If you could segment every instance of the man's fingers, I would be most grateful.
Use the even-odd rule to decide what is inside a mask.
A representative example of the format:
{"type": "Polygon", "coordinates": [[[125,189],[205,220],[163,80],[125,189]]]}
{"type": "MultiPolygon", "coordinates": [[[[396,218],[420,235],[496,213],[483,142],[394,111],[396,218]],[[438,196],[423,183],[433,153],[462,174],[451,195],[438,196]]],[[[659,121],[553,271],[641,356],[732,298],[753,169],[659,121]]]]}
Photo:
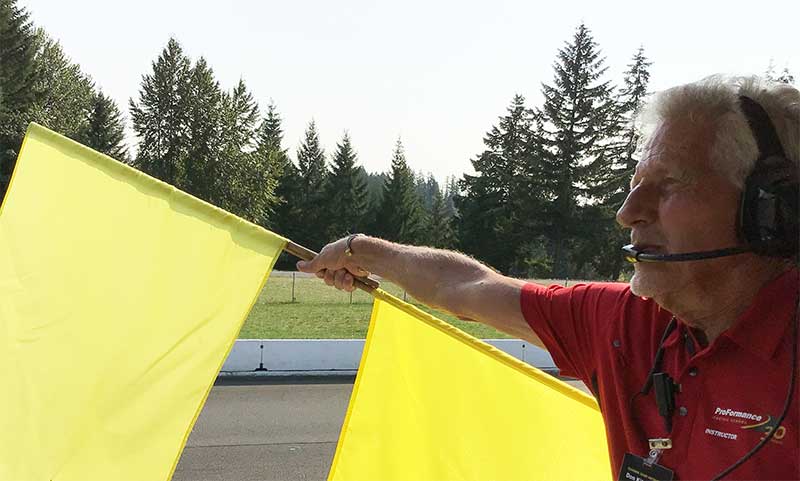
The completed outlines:
{"type": "Polygon", "coordinates": [[[348,274],[346,270],[340,269],[335,272],[334,280],[334,284],[336,289],[343,290],[345,287],[345,278],[348,274]]]}
{"type": "Polygon", "coordinates": [[[343,249],[342,239],[324,247],[319,254],[309,261],[301,260],[296,263],[297,270],[301,272],[310,273],[314,273],[317,277],[325,280],[326,284],[337,287],[337,289],[351,291],[354,289],[354,281],[355,277],[367,277],[370,273],[360,267],[346,264],[338,253],[339,250],[343,249]]]}
{"type": "Polygon", "coordinates": [[[326,284],[330,286],[334,286],[335,278],[334,280],[335,272],[336,271],[326,270],[325,271],[324,276],[324,280],[326,284]]]}
{"type": "Polygon", "coordinates": [[[354,282],[354,278],[351,273],[346,273],[344,277],[344,281],[343,282],[345,291],[350,292],[354,291],[356,288],[354,282]]]}

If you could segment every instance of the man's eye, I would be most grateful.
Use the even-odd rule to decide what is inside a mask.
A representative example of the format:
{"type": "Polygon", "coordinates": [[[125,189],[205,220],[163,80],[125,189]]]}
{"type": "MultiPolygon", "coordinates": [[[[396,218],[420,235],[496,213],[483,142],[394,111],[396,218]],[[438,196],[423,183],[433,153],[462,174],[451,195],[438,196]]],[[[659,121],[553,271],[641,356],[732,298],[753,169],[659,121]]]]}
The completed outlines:
{"type": "Polygon", "coordinates": [[[670,190],[675,190],[680,188],[684,186],[683,182],[676,178],[664,178],[661,183],[663,189],[670,190]]]}

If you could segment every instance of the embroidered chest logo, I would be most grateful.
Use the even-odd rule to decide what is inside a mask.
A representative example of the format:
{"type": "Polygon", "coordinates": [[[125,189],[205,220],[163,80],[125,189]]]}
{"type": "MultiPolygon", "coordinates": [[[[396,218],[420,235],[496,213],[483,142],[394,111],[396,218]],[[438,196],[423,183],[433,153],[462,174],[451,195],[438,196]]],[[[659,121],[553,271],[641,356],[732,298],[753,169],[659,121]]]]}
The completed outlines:
{"type": "MultiPolygon", "coordinates": [[[[774,430],[776,431],[770,442],[778,444],[782,444],[787,431],[784,425],[776,426],[776,420],[768,415],[761,415],[744,411],[739,411],[727,408],[716,407],[712,419],[723,422],[738,425],[741,430],[749,430],[763,433],[761,440],[774,430]]],[[[736,440],[739,436],[735,433],[724,432],[707,428],[704,433],[720,438],[736,440]]],[[[730,426],[730,431],[733,431],[734,426],[730,426]]]]}

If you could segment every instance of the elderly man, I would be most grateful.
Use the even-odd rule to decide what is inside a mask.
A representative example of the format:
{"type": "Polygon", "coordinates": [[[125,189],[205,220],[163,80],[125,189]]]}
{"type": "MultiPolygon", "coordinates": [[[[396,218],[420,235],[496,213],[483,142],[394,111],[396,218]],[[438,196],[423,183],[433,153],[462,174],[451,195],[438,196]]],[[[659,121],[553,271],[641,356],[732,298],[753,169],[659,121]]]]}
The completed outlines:
{"type": "Polygon", "coordinates": [[[422,302],[489,325],[547,349],[564,374],[582,379],[596,396],[604,416],[613,470],[623,479],[638,470],[656,479],[800,479],[798,344],[798,204],[797,173],[800,148],[800,92],[787,85],[762,85],[757,80],[714,77],[657,94],[643,117],[650,130],[627,197],[616,218],[631,231],[631,245],[624,248],[636,271],[630,283],[590,283],[568,287],[547,287],[504,276],[466,256],[452,252],[399,245],[359,234],[328,244],[314,260],[297,264],[300,270],[314,273],[338,289],[353,290],[354,277],[372,272],[398,284],[422,302]]]}

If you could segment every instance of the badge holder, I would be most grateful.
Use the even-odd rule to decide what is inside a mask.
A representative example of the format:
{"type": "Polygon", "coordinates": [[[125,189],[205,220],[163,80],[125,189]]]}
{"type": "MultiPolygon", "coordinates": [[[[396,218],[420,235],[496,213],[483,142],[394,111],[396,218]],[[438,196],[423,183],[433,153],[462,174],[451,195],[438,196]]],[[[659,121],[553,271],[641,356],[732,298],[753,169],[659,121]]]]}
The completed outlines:
{"type": "Polygon", "coordinates": [[[671,439],[667,438],[648,439],[650,449],[649,456],[645,458],[629,453],[625,454],[617,481],[672,481],[674,478],[674,471],[657,464],[664,450],[671,449],[672,445],[671,439]]]}

